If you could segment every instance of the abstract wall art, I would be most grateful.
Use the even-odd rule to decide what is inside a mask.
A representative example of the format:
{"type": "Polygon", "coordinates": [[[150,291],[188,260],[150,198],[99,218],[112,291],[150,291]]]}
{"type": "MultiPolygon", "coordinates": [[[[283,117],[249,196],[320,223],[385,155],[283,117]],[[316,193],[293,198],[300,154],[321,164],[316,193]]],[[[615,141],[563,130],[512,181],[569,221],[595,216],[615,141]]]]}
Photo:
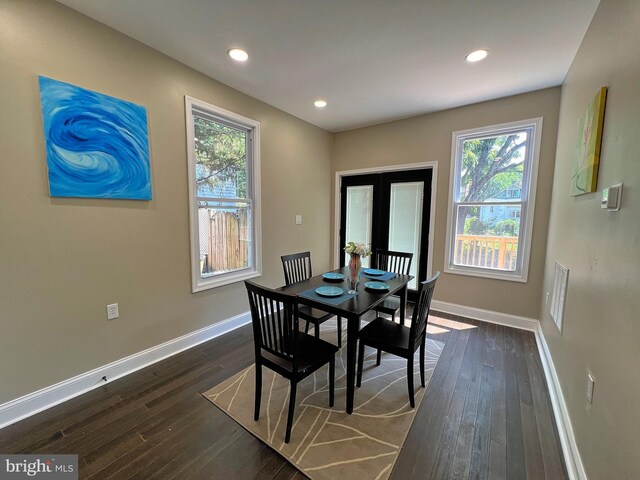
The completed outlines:
{"type": "Polygon", "coordinates": [[[578,136],[575,155],[575,161],[571,179],[570,190],[571,197],[596,191],[603,126],[607,87],[602,87],[587,108],[586,113],[578,120],[578,136]]]}
{"type": "Polygon", "coordinates": [[[39,81],[50,191],[52,197],[73,197],[151,200],[151,186],[147,115],[145,107],[49,78],[40,75],[39,81]]]}

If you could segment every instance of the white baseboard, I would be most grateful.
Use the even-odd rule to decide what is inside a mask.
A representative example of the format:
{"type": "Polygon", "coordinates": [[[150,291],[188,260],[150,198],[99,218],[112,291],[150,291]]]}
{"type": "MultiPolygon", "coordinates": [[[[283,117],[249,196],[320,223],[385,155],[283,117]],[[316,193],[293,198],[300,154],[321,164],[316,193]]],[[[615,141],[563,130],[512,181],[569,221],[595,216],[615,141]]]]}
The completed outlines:
{"type": "Polygon", "coordinates": [[[434,300],[433,299],[430,307],[434,310],[473,319],[507,326],[534,332],[549,392],[555,420],[559,435],[563,455],[570,480],[588,480],[583,466],[573,431],[570,418],[562,392],[555,368],[539,321],[534,319],[512,315],[434,300]]]}
{"type": "Polygon", "coordinates": [[[476,320],[503,325],[534,332],[538,330],[539,320],[508,314],[461,305],[440,301],[434,299],[431,303],[431,308],[437,311],[457,315],[476,320]]]}
{"type": "Polygon", "coordinates": [[[540,324],[535,332],[539,352],[547,383],[552,406],[569,478],[571,480],[587,480],[586,472],[583,465],[574,434],[569,414],[551,355],[540,324]]]}
{"type": "Polygon", "coordinates": [[[218,323],[211,325],[106,365],[0,405],[0,429],[49,408],[124,376],[233,330],[251,322],[250,313],[246,312],[218,323]],[[107,382],[101,379],[106,376],[107,382]]]}

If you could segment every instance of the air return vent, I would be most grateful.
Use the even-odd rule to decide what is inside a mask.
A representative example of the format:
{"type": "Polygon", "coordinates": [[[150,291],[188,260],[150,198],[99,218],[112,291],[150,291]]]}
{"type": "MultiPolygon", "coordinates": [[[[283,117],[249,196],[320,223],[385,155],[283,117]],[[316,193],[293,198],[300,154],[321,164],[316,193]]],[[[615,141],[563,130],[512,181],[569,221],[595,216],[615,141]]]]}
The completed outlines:
{"type": "Polygon", "coordinates": [[[565,303],[568,285],[569,269],[556,260],[555,265],[553,288],[551,294],[551,301],[550,314],[561,333],[562,331],[562,327],[565,303]]]}

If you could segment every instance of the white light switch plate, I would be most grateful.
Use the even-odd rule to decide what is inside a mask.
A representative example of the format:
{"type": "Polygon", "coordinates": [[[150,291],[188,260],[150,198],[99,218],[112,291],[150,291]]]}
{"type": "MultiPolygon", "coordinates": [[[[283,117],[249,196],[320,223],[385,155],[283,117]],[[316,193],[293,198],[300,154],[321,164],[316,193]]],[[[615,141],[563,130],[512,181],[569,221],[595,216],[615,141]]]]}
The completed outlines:
{"type": "Polygon", "coordinates": [[[295,217],[295,222],[297,225],[301,225],[302,223],[302,215],[298,214],[295,217]]]}
{"type": "Polygon", "coordinates": [[[592,403],[593,399],[593,395],[594,385],[595,381],[591,373],[588,373],[587,385],[586,396],[587,394],[587,399],[589,403],[592,403]]]}

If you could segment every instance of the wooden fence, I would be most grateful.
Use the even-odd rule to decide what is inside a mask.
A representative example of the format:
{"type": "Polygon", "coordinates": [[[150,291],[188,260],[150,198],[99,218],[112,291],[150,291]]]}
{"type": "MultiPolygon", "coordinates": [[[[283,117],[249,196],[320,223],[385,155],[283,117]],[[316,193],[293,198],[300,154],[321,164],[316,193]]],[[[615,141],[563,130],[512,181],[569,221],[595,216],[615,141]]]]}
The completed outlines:
{"type": "Polygon", "coordinates": [[[516,270],[516,265],[518,245],[518,237],[487,236],[477,235],[456,235],[454,259],[454,264],[465,266],[473,266],[512,271],[516,270]]]}
{"type": "Polygon", "coordinates": [[[216,273],[235,270],[248,267],[249,261],[249,235],[247,211],[241,208],[237,213],[220,211],[212,213],[209,218],[208,248],[207,253],[201,261],[201,273],[206,274],[216,273]]]}

